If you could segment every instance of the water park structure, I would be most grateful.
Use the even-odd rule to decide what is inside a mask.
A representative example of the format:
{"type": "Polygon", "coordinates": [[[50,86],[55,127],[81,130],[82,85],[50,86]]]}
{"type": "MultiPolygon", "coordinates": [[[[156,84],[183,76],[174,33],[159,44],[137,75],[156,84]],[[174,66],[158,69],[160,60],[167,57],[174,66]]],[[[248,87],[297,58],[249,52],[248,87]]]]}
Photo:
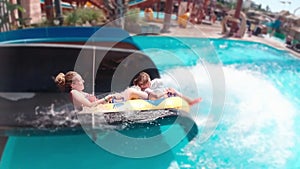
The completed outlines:
{"type": "MultiPolygon", "coordinates": [[[[122,107],[121,103],[110,104],[115,112],[91,112],[79,114],[74,109],[68,93],[61,93],[52,78],[61,71],[66,72],[70,70],[75,70],[84,76],[86,85],[85,91],[101,96],[111,92],[119,92],[132,85],[132,80],[138,71],[146,71],[153,78],[160,78],[157,67],[149,57],[139,50],[138,46],[133,42],[128,32],[118,28],[101,28],[101,32],[98,27],[50,27],[48,28],[35,28],[5,32],[0,35],[1,67],[1,76],[7,80],[0,82],[0,137],[2,152],[8,137],[14,136],[22,137],[35,136],[55,136],[85,134],[81,124],[86,129],[101,132],[108,128],[127,133],[144,128],[146,137],[148,130],[162,132],[159,126],[166,126],[176,124],[181,126],[187,140],[191,140],[198,134],[198,129],[193,119],[184,110],[189,110],[178,99],[172,98],[167,101],[151,102],[144,101],[136,103],[147,105],[145,110],[137,109],[137,116],[128,116],[132,112],[118,109],[122,107]],[[177,106],[165,107],[165,104],[175,99],[177,106]]],[[[126,103],[122,105],[133,105],[133,103],[126,103]]]]}

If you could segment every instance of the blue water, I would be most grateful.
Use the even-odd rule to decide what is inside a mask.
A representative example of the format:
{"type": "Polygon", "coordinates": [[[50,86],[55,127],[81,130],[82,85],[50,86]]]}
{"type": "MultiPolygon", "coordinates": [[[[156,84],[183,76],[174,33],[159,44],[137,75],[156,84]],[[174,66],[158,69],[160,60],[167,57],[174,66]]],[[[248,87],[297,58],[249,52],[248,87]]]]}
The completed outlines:
{"type": "MultiPolygon", "coordinates": [[[[153,14],[153,18],[161,19],[165,19],[164,18],[165,13],[163,12],[155,12],[154,10],[153,14]]],[[[146,17],[145,16],[144,11],[140,11],[140,15],[138,15],[142,18],[146,17]]],[[[176,15],[172,14],[174,15],[171,15],[171,19],[176,20],[176,15]]]]}
{"type": "MultiPolygon", "coordinates": [[[[165,153],[153,157],[136,159],[121,157],[110,153],[98,147],[85,135],[46,137],[10,137],[1,163],[1,169],[14,169],[23,168],[27,169],[60,168],[64,169],[85,168],[205,168],[293,168],[300,168],[300,100],[299,96],[300,90],[300,60],[287,53],[262,44],[249,42],[218,39],[176,38],[164,37],[149,37],[136,36],[134,40],[145,53],[151,57],[158,67],[162,77],[168,85],[174,85],[187,95],[194,97],[200,95],[204,100],[200,105],[193,108],[192,114],[199,128],[199,134],[192,142],[183,141],[165,153]],[[224,77],[225,81],[224,92],[219,88],[212,87],[214,71],[221,67],[223,72],[217,74],[224,77]],[[223,112],[214,112],[212,106],[214,102],[214,93],[225,94],[223,112]],[[185,81],[190,72],[197,86],[189,87],[190,81],[185,81]],[[213,131],[209,137],[204,137],[206,127],[210,127],[213,131]]],[[[215,105],[222,107],[223,103],[215,105]]]]}

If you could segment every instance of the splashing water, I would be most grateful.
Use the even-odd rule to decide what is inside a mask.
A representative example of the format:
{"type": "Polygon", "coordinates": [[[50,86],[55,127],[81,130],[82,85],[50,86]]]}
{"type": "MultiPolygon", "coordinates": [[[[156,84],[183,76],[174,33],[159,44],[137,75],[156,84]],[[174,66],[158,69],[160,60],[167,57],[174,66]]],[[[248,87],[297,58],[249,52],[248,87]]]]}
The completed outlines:
{"type": "Polygon", "coordinates": [[[34,119],[27,120],[27,118],[25,114],[21,116],[16,117],[16,121],[25,125],[33,126],[34,128],[48,130],[55,131],[61,128],[68,127],[73,128],[71,127],[79,126],[79,122],[77,118],[77,114],[75,110],[74,111],[73,106],[72,104],[61,107],[59,109],[55,108],[54,104],[50,105],[52,106],[46,107],[39,107],[39,106],[35,108],[35,115],[34,119]]]}
{"type": "MultiPolygon", "coordinates": [[[[193,143],[188,145],[183,151],[189,161],[197,165],[197,168],[217,168],[217,166],[224,168],[263,168],[267,166],[270,168],[280,168],[284,167],[293,155],[292,149],[295,145],[295,141],[296,133],[293,121],[295,117],[297,109],[290,102],[271,82],[265,80],[263,76],[258,76],[257,72],[244,71],[238,70],[233,67],[224,67],[226,83],[226,99],[223,117],[213,135],[208,141],[201,144],[195,139],[193,143]]],[[[207,109],[200,109],[196,120],[200,128],[204,127],[209,121],[208,116],[205,116],[207,109]]],[[[200,107],[209,107],[209,103],[205,102],[200,107]]],[[[210,93],[204,90],[200,93],[205,96],[210,93]]],[[[203,80],[197,85],[201,86],[205,84],[203,80]]]]}
{"type": "MultiPolygon", "coordinates": [[[[299,132],[298,127],[294,124],[299,121],[299,115],[296,113],[299,108],[299,97],[295,97],[295,93],[299,93],[300,89],[296,84],[300,83],[299,73],[298,69],[300,62],[288,54],[261,44],[246,42],[216,40],[211,42],[217,50],[218,55],[224,64],[223,69],[225,75],[226,85],[226,100],[221,122],[216,122],[214,116],[210,110],[213,92],[218,92],[218,89],[212,89],[209,75],[201,63],[194,65],[192,54],[184,48],[177,47],[175,53],[180,55],[189,66],[175,66],[167,59],[164,61],[159,60],[163,67],[163,73],[162,77],[167,84],[178,88],[171,79],[168,74],[179,74],[187,69],[195,75],[195,80],[197,85],[198,93],[204,99],[194,118],[197,123],[200,131],[203,127],[218,125],[212,136],[207,141],[203,143],[200,136],[182,150],[177,153],[179,158],[172,162],[171,168],[267,168],[294,168],[300,151],[296,148],[299,144],[299,132]]],[[[182,91],[187,95],[192,96],[197,92],[190,90],[188,85],[184,86],[180,86],[182,91]]],[[[158,54],[164,58],[164,53],[169,54],[164,51],[158,54]]],[[[158,52],[153,52],[154,60],[158,52]]],[[[171,47],[170,52],[175,49],[171,47]]]]}

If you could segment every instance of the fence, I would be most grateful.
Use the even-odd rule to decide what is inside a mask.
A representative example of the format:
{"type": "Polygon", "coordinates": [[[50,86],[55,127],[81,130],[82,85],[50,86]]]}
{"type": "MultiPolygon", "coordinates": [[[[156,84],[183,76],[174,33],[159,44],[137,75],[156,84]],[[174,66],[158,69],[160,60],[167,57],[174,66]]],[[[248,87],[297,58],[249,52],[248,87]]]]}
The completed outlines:
{"type": "Polygon", "coordinates": [[[12,28],[10,28],[9,20],[10,22],[10,16],[9,18],[10,13],[7,8],[7,7],[9,3],[9,1],[7,0],[0,0],[0,32],[8,31],[12,28]]]}

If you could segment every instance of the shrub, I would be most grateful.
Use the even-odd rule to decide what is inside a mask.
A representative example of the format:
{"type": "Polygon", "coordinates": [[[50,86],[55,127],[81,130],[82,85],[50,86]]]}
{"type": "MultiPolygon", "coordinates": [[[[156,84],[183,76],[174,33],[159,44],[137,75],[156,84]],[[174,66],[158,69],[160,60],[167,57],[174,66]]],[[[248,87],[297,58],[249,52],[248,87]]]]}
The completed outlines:
{"type": "Polygon", "coordinates": [[[106,21],[106,17],[104,12],[103,11],[99,9],[85,8],[79,8],[75,10],[66,14],[65,19],[65,23],[68,25],[81,25],[87,22],[91,24],[101,24],[106,21]]]}
{"type": "Polygon", "coordinates": [[[138,23],[140,20],[140,9],[138,8],[132,8],[134,9],[129,9],[127,13],[126,14],[126,22],[134,23],[138,23]]]}

